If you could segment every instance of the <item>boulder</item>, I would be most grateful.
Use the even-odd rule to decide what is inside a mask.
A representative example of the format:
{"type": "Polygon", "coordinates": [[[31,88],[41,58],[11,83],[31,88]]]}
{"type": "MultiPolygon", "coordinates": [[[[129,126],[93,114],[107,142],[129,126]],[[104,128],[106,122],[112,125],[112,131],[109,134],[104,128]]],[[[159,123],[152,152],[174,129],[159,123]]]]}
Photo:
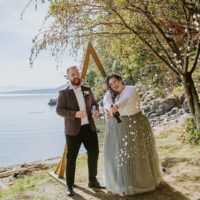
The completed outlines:
{"type": "Polygon", "coordinates": [[[50,99],[48,103],[48,105],[52,106],[56,105],[57,101],[57,99],[50,99]]]}
{"type": "Polygon", "coordinates": [[[155,93],[154,91],[150,90],[147,91],[142,95],[141,100],[144,104],[146,104],[156,98],[155,93]]]}

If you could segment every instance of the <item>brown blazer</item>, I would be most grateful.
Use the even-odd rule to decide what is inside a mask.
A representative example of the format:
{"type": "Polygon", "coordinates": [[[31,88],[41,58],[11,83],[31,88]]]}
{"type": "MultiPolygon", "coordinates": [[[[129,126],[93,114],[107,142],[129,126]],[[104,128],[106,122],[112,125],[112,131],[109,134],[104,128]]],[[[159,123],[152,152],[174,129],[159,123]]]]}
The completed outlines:
{"type": "MultiPolygon", "coordinates": [[[[64,117],[65,125],[65,134],[75,136],[76,134],[77,136],[80,131],[81,123],[81,119],[77,118],[75,118],[75,112],[80,111],[77,99],[73,90],[69,86],[65,89],[60,91],[59,93],[56,110],[57,114],[63,117],[64,117]]],[[[96,101],[90,88],[85,86],[81,86],[86,105],[86,107],[89,123],[91,130],[95,132],[96,131],[96,127],[94,121],[92,117],[91,111],[92,105],[96,105],[97,110],[99,110],[99,107],[96,101]]]]}

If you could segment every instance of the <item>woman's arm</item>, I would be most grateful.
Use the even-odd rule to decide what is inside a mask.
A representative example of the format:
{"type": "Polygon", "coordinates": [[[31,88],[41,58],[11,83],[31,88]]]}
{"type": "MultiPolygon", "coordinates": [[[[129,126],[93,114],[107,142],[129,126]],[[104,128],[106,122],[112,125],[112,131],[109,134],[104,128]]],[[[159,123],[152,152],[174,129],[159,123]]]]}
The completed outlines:
{"type": "Polygon", "coordinates": [[[116,101],[115,105],[119,107],[117,108],[122,107],[125,105],[126,105],[126,104],[130,98],[132,98],[134,92],[137,96],[136,92],[137,94],[136,88],[133,86],[129,86],[128,88],[126,87],[124,88],[125,90],[120,96],[118,100],[116,101]]]}
{"type": "Polygon", "coordinates": [[[110,108],[113,103],[111,95],[109,91],[108,90],[104,96],[103,101],[104,110],[105,109],[110,109],[110,108]]]}
{"type": "Polygon", "coordinates": [[[107,120],[110,119],[111,115],[111,109],[110,111],[111,107],[111,106],[113,103],[112,98],[110,92],[108,91],[104,96],[103,100],[103,104],[104,108],[105,117],[107,120]]]}

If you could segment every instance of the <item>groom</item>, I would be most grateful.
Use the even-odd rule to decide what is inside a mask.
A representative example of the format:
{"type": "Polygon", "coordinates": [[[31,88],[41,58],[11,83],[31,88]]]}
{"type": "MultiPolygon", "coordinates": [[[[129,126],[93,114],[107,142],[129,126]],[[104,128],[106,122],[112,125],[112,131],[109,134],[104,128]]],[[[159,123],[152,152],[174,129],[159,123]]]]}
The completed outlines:
{"type": "Polygon", "coordinates": [[[67,75],[70,82],[69,86],[65,89],[60,91],[59,94],[56,111],[58,115],[64,117],[65,125],[65,131],[67,147],[67,155],[66,174],[67,192],[68,196],[73,196],[74,194],[73,188],[74,182],[76,161],[81,144],[83,143],[87,151],[88,159],[89,182],[88,186],[94,188],[102,188],[96,178],[97,172],[97,164],[99,152],[98,140],[95,126],[94,119],[98,117],[98,110],[99,108],[90,88],[81,85],[81,81],[79,72],[77,66],[72,66],[67,69],[67,75]],[[91,111],[93,107],[94,111],[92,113],[91,111]]]}

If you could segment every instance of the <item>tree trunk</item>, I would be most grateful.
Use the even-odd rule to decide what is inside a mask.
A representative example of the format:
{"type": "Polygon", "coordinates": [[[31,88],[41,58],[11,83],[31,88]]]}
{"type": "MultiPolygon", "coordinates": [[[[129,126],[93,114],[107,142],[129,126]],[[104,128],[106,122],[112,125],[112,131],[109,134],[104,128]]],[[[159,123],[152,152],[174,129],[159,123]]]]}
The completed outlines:
{"type": "Polygon", "coordinates": [[[192,74],[191,73],[187,73],[183,75],[182,74],[182,79],[184,87],[187,100],[188,106],[192,115],[194,118],[195,123],[198,130],[200,133],[200,104],[198,94],[195,87],[194,82],[192,78],[192,74]]]}

